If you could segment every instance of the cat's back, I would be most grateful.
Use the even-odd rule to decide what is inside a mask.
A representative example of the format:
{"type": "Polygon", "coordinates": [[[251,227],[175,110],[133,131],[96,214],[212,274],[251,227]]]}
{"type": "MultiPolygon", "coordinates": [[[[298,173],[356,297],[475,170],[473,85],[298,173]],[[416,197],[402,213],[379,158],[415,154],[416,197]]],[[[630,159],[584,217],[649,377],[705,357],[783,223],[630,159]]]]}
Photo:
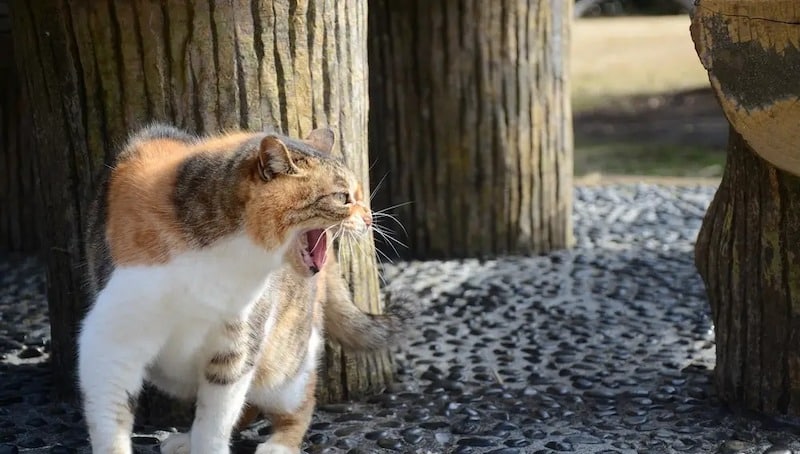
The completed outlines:
{"type": "Polygon", "coordinates": [[[110,166],[99,179],[100,184],[93,208],[87,217],[87,256],[90,292],[94,295],[106,284],[115,267],[122,265],[156,265],[166,263],[175,251],[188,250],[189,246],[176,212],[176,191],[182,167],[188,160],[209,155],[220,155],[235,149],[251,138],[254,134],[243,132],[200,138],[172,126],[154,124],[134,132],[120,149],[110,166]]]}
{"type": "MultiPolygon", "coordinates": [[[[172,252],[192,249],[192,245],[188,244],[185,223],[179,216],[176,204],[181,203],[180,197],[176,194],[178,186],[185,184],[187,162],[192,161],[206,168],[223,167],[208,161],[232,154],[254,134],[241,132],[201,139],[192,137],[172,128],[159,127],[153,131],[147,130],[131,139],[111,174],[108,192],[108,223],[106,232],[110,242],[114,263],[119,264],[152,264],[167,263],[172,252]]],[[[194,197],[203,197],[204,191],[198,186],[190,195],[194,197]]],[[[204,180],[197,183],[213,188],[217,181],[204,180]]]]}
{"type": "Polygon", "coordinates": [[[180,245],[182,241],[174,213],[172,195],[181,163],[195,152],[196,139],[176,129],[162,126],[152,126],[133,135],[118,157],[110,173],[106,196],[107,208],[105,232],[114,264],[153,264],[162,262],[169,256],[168,252],[180,245]]]}

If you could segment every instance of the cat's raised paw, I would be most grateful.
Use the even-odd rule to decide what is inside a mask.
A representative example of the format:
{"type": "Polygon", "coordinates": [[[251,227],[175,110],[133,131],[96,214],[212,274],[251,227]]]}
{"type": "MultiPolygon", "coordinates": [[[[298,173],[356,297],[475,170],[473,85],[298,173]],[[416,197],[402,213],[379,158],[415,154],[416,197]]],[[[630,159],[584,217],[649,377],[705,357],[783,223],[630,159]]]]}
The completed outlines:
{"type": "Polygon", "coordinates": [[[190,454],[191,438],[188,433],[173,433],[160,443],[160,452],[163,454],[190,454]]]}
{"type": "Polygon", "coordinates": [[[288,446],[277,443],[273,443],[268,441],[259,445],[258,446],[254,454],[299,454],[300,450],[297,448],[292,448],[288,446]]]}

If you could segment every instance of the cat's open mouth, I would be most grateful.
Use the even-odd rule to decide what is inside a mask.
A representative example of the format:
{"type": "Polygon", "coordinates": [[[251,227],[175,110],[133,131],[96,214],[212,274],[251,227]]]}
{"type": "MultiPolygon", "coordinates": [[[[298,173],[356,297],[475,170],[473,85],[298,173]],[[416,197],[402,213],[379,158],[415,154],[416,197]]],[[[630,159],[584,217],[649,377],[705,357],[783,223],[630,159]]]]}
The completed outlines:
{"type": "Polygon", "coordinates": [[[308,267],[311,272],[315,274],[320,271],[326,260],[327,248],[327,235],[323,229],[315,229],[305,232],[301,237],[301,257],[304,264],[308,267]]]}

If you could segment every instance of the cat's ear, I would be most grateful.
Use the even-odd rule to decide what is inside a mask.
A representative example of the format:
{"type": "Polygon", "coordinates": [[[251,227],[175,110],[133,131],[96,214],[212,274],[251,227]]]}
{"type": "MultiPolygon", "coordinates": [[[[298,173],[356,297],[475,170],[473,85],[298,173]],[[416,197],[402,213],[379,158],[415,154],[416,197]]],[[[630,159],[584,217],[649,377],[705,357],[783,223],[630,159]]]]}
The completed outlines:
{"type": "Polygon", "coordinates": [[[319,128],[312,130],[306,139],[306,141],[316,149],[327,154],[330,154],[333,148],[335,141],[335,135],[332,129],[328,128],[319,128]]]}
{"type": "Polygon", "coordinates": [[[268,181],[280,174],[295,174],[300,171],[293,162],[289,151],[284,143],[276,136],[269,135],[262,139],[259,147],[257,163],[258,174],[262,180],[268,181]]]}

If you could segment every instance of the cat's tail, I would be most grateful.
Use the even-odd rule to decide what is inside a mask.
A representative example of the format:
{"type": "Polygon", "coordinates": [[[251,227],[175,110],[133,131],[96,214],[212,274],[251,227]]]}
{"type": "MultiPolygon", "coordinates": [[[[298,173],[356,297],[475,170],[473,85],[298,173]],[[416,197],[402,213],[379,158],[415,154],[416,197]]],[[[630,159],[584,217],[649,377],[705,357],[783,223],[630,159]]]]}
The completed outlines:
{"type": "Polygon", "coordinates": [[[387,298],[386,305],[382,314],[372,314],[363,312],[353,303],[351,293],[340,272],[338,266],[331,266],[326,272],[324,313],[326,335],[331,339],[342,345],[346,350],[375,350],[384,349],[394,345],[406,323],[414,314],[406,299],[397,294],[387,298]]]}

